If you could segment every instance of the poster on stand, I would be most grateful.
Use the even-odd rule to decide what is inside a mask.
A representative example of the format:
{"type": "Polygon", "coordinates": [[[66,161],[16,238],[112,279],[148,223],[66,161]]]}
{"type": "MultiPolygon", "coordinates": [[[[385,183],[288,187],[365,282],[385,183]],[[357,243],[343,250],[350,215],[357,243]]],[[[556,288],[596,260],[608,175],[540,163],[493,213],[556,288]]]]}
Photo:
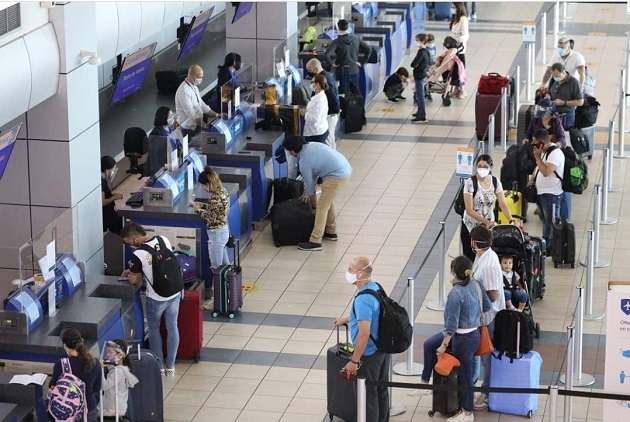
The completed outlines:
{"type": "MultiPolygon", "coordinates": [[[[606,336],[604,386],[605,393],[630,395],[630,281],[609,281],[608,286],[606,320],[606,336]]],[[[626,422],[630,420],[630,401],[622,400],[603,400],[603,420],[607,422],[626,422]]]]}

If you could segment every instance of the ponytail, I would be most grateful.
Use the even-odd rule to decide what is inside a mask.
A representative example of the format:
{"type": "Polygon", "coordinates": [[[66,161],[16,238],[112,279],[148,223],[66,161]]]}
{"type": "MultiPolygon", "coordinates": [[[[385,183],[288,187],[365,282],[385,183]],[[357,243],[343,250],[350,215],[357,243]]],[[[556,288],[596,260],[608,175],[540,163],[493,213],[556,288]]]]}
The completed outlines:
{"type": "Polygon", "coordinates": [[[76,328],[70,327],[63,332],[61,339],[64,345],[69,349],[76,351],[83,364],[84,372],[89,373],[94,366],[96,359],[85,349],[84,340],[80,333],[76,328]]]}
{"type": "Polygon", "coordinates": [[[76,350],[83,364],[83,368],[85,373],[90,372],[94,366],[96,360],[87,350],[82,342],[77,344],[74,350],[76,350]]]}

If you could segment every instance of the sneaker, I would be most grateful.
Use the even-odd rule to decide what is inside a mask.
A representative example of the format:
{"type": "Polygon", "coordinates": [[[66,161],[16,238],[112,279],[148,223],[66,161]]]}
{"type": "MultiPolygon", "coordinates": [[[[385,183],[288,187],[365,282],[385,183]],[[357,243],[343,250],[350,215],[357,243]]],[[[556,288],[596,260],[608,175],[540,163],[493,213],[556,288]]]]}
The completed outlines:
{"type": "Polygon", "coordinates": [[[411,123],[418,124],[427,124],[428,122],[429,121],[425,118],[421,118],[417,117],[413,119],[412,118],[411,123]]]}
{"type": "Polygon", "coordinates": [[[482,393],[478,397],[475,402],[473,406],[474,410],[486,410],[488,407],[488,397],[487,395],[482,393]]]}
{"type": "Polygon", "coordinates": [[[333,234],[327,233],[325,232],[323,236],[323,240],[324,239],[332,241],[336,241],[338,240],[338,236],[337,234],[333,234]]]}
{"type": "Polygon", "coordinates": [[[396,99],[400,100],[404,100],[403,101],[407,99],[407,98],[400,95],[399,94],[396,98],[396,99]]]}
{"type": "Polygon", "coordinates": [[[453,416],[447,419],[446,422],[474,422],[474,416],[472,412],[471,413],[467,415],[464,411],[461,410],[453,416]]]}
{"type": "MultiPolygon", "coordinates": [[[[426,389],[415,389],[411,391],[408,394],[409,397],[414,397],[430,395],[432,394],[432,390],[426,389]]],[[[421,379],[419,384],[429,384],[429,382],[421,379]]]]}
{"type": "Polygon", "coordinates": [[[477,17],[476,13],[472,13],[474,14],[471,14],[470,19],[472,21],[477,21],[477,17]]]}
{"type": "Polygon", "coordinates": [[[160,369],[161,376],[165,376],[165,369],[163,368],[160,369]]]}
{"type": "Polygon", "coordinates": [[[412,113],[412,117],[415,117],[413,118],[417,117],[418,113],[412,113]]]}
{"type": "Polygon", "coordinates": [[[167,368],[165,372],[167,377],[174,377],[175,375],[175,368],[167,368]]]}
{"type": "Polygon", "coordinates": [[[311,241],[307,242],[302,242],[297,245],[298,249],[306,251],[318,251],[322,250],[322,244],[320,243],[309,242],[311,241]]]}
{"type": "Polygon", "coordinates": [[[202,306],[203,306],[203,309],[208,310],[214,310],[214,299],[209,299],[205,300],[202,306]]]}
{"type": "Polygon", "coordinates": [[[397,98],[393,97],[387,99],[387,102],[393,103],[397,103],[399,102],[397,98]]]}

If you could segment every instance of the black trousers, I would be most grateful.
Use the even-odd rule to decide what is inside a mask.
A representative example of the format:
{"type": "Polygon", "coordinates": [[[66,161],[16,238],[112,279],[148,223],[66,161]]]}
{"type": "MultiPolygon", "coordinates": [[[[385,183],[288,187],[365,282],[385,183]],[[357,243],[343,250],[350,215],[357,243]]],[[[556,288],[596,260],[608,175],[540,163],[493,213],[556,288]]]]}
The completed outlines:
{"type": "Polygon", "coordinates": [[[463,255],[469,258],[473,262],[474,262],[476,255],[472,249],[471,245],[471,241],[470,232],[462,220],[460,231],[460,238],[462,246],[463,255]]]}
{"type": "MultiPolygon", "coordinates": [[[[366,422],[389,422],[390,411],[388,391],[387,387],[366,386],[366,422]]],[[[362,356],[362,365],[358,372],[359,376],[364,377],[368,380],[375,380],[385,382],[389,380],[390,359],[390,355],[378,351],[370,356],[362,356]]]]}

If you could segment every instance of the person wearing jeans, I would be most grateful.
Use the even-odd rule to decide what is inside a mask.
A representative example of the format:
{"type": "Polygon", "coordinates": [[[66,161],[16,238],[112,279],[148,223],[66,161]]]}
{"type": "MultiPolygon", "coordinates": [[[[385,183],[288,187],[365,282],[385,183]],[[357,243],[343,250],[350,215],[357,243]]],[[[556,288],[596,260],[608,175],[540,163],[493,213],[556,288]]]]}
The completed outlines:
{"type": "Polygon", "coordinates": [[[182,299],[183,287],[181,280],[171,281],[169,285],[160,284],[160,288],[175,292],[167,296],[162,296],[155,291],[153,284],[154,278],[152,262],[153,258],[152,253],[148,251],[163,247],[173,250],[167,237],[148,235],[143,227],[135,223],[129,223],[121,230],[121,237],[124,243],[135,249],[129,262],[129,268],[123,271],[122,276],[127,277],[130,284],[137,284],[146,279],[146,304],[150,347],[160,363],[162,375],[173,377],[175,373],[175,361],[179,344],[178,318],[179,310],[179,303],[182,299]],[[166,357],[163,353],[162,340],[160,333],[160,322],[164,315],[167,337],[166,357]]]}
{"type": "Polygon", "coordinates": [[[416,34],[415,43],[418,48],[416,55],[410,65],[413,70],[413,75],[415,87],[415,95],[416,103],[418,108],[411,122],[424,124],[428,123],[426,118],[425,99],[425,86],[427,79],[427,72],[430,65],[430,54],[426,47],[428,40],[428,35],[424,33],[416,34]]]}

